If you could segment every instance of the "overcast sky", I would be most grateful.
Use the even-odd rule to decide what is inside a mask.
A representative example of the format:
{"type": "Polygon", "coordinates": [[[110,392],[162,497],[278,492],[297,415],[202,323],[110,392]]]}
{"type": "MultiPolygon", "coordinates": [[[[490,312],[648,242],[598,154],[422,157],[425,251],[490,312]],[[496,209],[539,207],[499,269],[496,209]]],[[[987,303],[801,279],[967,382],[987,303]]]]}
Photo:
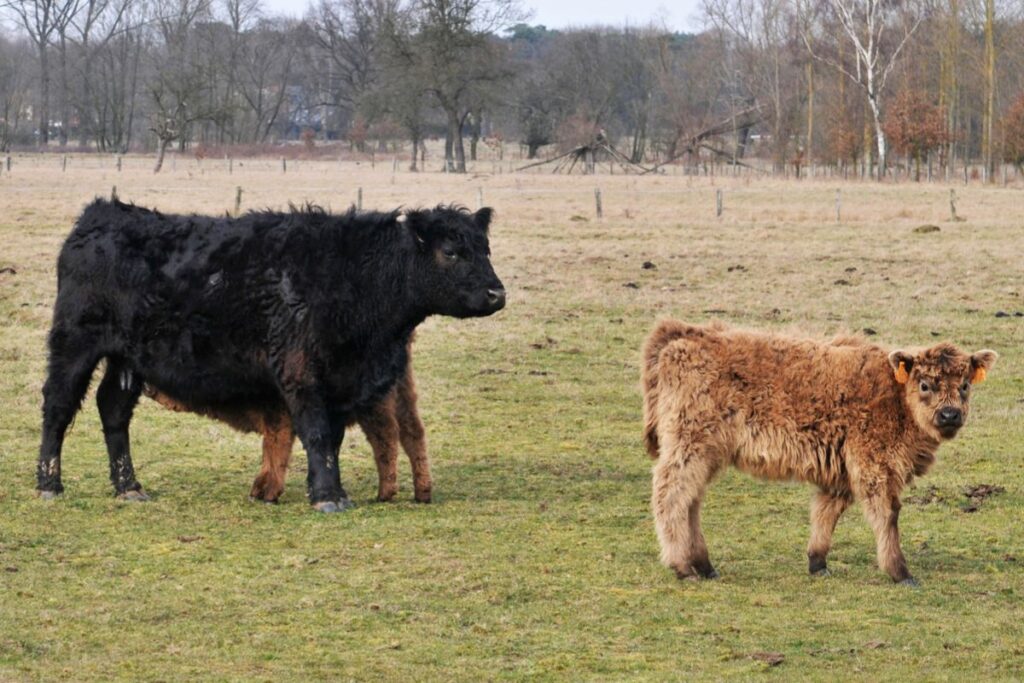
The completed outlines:
{"type": "MultiPolygon", "coordinates": [[[[524,0],[523,5],[534,12],[529,24],[542,24],[550,28],[563,28],[569,26],[585,26],[597,24],[619,26],[626,24],[643,25],[653,20],[666,25],[671,29],[693,31],[699,29],[699,23],[694,17],[700,0],[549,0],[539,1],[524,0]]],[[[269,11],[297,16],[303,15],[309,3],[302,0],[264,0],[269,11]]]]}

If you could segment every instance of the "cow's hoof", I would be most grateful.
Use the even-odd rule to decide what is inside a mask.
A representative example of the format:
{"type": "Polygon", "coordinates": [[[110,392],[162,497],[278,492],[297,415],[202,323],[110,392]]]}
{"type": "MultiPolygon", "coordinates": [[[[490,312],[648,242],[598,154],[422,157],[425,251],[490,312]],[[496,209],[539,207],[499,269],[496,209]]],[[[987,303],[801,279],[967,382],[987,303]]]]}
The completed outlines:
{"type": "Polygon", "coordinates": [[[61,496],[61,493],[54,491],[39,490],[36,492],[39,499],[44,500],[54,500],[61,496]]]}
{"type": "Polygon", "coordinates": [[[432,501],[432,497],[430,491],[425,493],[418,493],[414,495],[414,502],[422,504],[430,504],[432,501]]]}
{"type": "Polygon", "coordinates": [[[813,570],[810,573],[811,576],[818,577],[828,577],[832,576],[832,572],[826,567],[821,567],[821,568],[813,570]]]}
{"type": "Polygon", "coordinates": [[[389,491],[391,492],[378,493],[376,500],[377,502],[384,503],[392,502],[396,495],[398,491],[389,491]]]}
{"type": "Polygon", "coordinates": [[[676,570],[676,575],[678,579],[687,581],[712,580],[719,578],[718,572],[712,567],[701,569],[692,568],[685,571],[676,570]]]}
{"type": "Polygon", "coordinates": [[[343,512],[354,507],[354,504],[346,498],[344,498],[337,501],[325,501],[314,503],[312,507],[317,511],[323,513],[334,513],[343,512]]]}
{"type": "Polygon", "coordinates": [[[137,489],[120,493],[115,497],[119,500],[127,502],[145,502],[150,500],[149,496],[141,489],[137,489]]]}
{"type": "Polygon", "coordinates": [[[916,589],[922,587],[919,581],[913,577],[909,577],[897,582],[901,585],[916,589]]]}

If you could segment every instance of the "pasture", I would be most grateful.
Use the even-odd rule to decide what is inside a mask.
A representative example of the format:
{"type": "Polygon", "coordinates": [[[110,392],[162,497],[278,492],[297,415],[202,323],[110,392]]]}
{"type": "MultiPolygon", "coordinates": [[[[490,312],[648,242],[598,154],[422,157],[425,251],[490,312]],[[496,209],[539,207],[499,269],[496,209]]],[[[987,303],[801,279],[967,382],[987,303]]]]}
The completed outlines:
{"type": "Polygon", "coordinates": [[[20,158],[0,178],[0,475],[0,680],[683,680],[724,678],[1010,680],[1024,669],[1024,550],[1021,546],[1024,502],[1024,221],[1020,188],[957,187],[959,222],[950,221],[949,186],[714,178],[490,174],[397,173],[387,164],[298,161],[236,160],[232,175],[220,161],[179,161],[154,177],[149,158],[127,158],[120,174],[110,159],[75,157],[62,173],[60,157],[20,158]],[[152,501],[137,505],[114,500],[92,391],[65,444],[63,499],[45,504],[33,495],[46,336],[55,292],[55,255],[83,204],[115,186],[122,199],[168,211],[224,212],[233,209],[236,185],[243,188],[242,210],[309,201],[341,211],[362,191],[365,209],[458,202],[476,209],[479,191],[496,212],[491,239],[494,268],[509,290],[508,308],[487,320],[429,319],[420,329],[413,355],[434,475],[434,504],[415,505],[407,462],[401,455],[398,503],[375,504],[376,471],[364,437],[353,429],[342,446],[342,479],[357,508],[341,515],[315,515],[304,500],[305,457],[299,449],[280,505],[252,504],[245,498],[260,461],[259,440],[200,417],[170,412],[143,398],[132,426],[134,465],[152,501]],[[680,582],[660,564],[649,506],[651,462],[642,449],[638,359],[640,343],[659,315],[827,335],[867,329],[883,345],[927,345],[946,338],[971,351],[988,346],[1002,357],[972,400],[972,417],[958,439],[942,447],[932,473],[906,492],[901,520],[903,547],[921,590],[895,586],[875,565],[874,539],[857,506],[838,524],[828,578],[807,577],[808,486],[761,483],[730,470],[709,491],[702,520],[719,581],[680,582]],[[970,499],[964,490],[994,484],[1001,491],[970,499]],[[604,218],[594,216],[594,189],[601,186],[604,218]],[[836,187],[842,187],[842,221],[835,222],[836,187]],[[723,189],[724,215],[715,216],[715,190],[723,189]]]}

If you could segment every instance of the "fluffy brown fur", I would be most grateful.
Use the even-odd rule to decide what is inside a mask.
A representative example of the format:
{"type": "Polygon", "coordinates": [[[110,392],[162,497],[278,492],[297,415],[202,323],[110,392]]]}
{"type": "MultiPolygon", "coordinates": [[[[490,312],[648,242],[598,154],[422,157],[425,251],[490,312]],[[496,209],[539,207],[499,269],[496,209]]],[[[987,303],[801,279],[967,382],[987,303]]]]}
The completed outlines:
{"type": "Polygon", "coordinates": [[[701,501],[709,481],[726,464],[764,479],[808,481],[819,488],[811,506],[811,535],[808,551],[810,572],[824,574],[832,534],[839,517],[854,500],[860,501],[876,536],[879,566],[896,581],[914,583],[899,545],[898,520],[901,490],[914,476],[926,473],[941,442],[953,438],[967,416],[971,384],[982,379],[997,357],[987,349],[968,356],[949,343],[916,352],[889,351],[853,336],[825,342],[728,328],[718,323],[702,326],[667,320],[657,325],[644,344],[642,372],[645,421],[644,439],[648,453],[655,458],[652,504],[664,563],[682,577],[715,577],[699,522],[701,501]]]}
{"type": "MultiPolygon", "coordinates": [[[[415,381],[410,360],[405,372],[384,398],[369,411],[358,415],[354,422],[360,426],[372,448],[378,471],[378,501],[391,501],[398,492],[397,476],[398,444],[402,445],[410,461],[413,475],[414,497],[417,502],[430,503],[432,484],[423,423],[418,414],[415,381]]],[[[228,411],[203,409],[187,405],[148,386],[143,391],[163,406],[179,412],[194,412],[226,423],[239,431],[260,433],[263,437],[261,470],[254,481],[250,494],[253,499],[275,503],[282,493],[295,438],[291,419],[287,412],[273,413],[257,410],[228,411]]]]}

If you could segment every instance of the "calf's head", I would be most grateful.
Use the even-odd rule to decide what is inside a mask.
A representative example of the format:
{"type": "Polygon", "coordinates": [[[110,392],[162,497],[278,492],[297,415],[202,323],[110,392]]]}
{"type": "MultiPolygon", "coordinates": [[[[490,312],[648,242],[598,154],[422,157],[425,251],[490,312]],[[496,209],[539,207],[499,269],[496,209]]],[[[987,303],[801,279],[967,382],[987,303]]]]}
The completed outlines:
{"type": "Polygon", "coordinates": [[[505,288],[495,273],[490,262],[488,231],[492,216],[491,208],[482,208],[475,213],[460,208],[444,206],[429,210],[412,211],[400,217],[409,231],[416,245],[416,258],[410,275],[415,298],[428,313],[447,315],[461,318],[487,316],[499,311],[505,304],[505,288]]]}
{"type": "Polygon", "coordinates": [[[941,344],[916,353],[899,350],[890,353],[889,360],[897,382],[904,385],[905,397],[915,421],[922,430],[940,439],[952,439],[967,420],[972,386],[984,380],[987,373],[994,365],[997,355],[993,350],[982,350],[969,355],[950,344],[941,344]]]}

